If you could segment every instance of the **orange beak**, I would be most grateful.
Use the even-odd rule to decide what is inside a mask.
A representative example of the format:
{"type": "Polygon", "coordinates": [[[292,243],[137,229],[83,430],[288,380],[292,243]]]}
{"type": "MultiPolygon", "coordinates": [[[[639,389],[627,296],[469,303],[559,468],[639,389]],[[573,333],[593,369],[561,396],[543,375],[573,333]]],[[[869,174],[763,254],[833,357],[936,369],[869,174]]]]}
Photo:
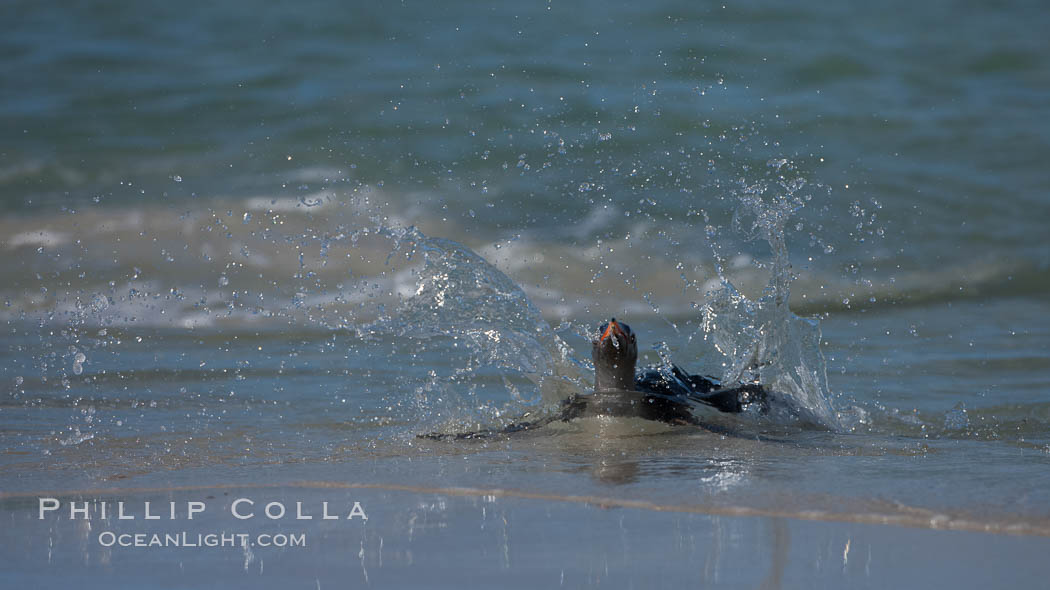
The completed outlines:
{"type": "Polygon", "coordinates": [[[601,336],[599,340],[599,343],[603,342],[606,338],[615,333],[621,336],[627,337],[614,318],[612,318],[609,323],[606,329],[601,336]]]}

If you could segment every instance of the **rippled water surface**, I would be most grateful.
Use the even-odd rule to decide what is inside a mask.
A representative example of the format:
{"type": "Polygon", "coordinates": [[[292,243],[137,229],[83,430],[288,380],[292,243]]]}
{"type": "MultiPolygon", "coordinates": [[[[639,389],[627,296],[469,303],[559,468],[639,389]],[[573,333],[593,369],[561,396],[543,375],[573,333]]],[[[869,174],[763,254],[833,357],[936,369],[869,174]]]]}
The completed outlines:
{"type": "MultiPolygon", "coordinates": [[[[395,584],[464,580],[441,570],[441,559],[472,560],[483,579],[525,585],[794,585],[973,585],[990,571],[954,570],[942,556],[992,554],[999,582],[1036,586],[1050,528],[1050,273],[1048,146],[1047,15],[1039,3],[939,2],[875,6],[649,3],[486,5],[456,2],[348,6],[318,0],[292,9],[235,2],[189,7],[156,3],[4,4],[0,16],[15,26],[0,41],[0,501],[24,547],[10,533],[0,576],[30,584],[85,572],[94,585],[140,582],[149,572],[65,519],[39,528],[31,500],[44,491],[73,498],[110,494],[178,501],[230,492],[322,499],[361,494],[372,508],[368,528],[310,530],[328,549],[269,556],[273,578],[321,586],[338,579],[395,584]],[[590,340],[595,326],[613,316],[632,324],[644,365],[676,364],[729,382],[759,380],[778,393],[779,413],[702,416],[711,429],[627,419],[588,418],[515,435],[463,441],[422,440],[416,434],[488,429],[554,411],[561,399],[591,388],[590,340]],[[900,547],[923,547],[928,561],[902,556],[900,547]]],[[[175,579],[250,585],[261,579],[266,553],[190,557],[175,579]]],[[[177,563],[168,553],[149,554],[158,569],[177,563]]]]}

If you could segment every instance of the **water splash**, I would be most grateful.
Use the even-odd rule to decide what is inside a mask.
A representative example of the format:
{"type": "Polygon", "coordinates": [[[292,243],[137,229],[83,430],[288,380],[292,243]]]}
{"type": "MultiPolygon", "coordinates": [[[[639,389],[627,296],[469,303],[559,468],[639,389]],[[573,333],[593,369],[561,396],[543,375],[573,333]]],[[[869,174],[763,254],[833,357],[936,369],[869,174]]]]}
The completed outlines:
{"type": "MultiPolygon", "coordinates": [[[[387,261],[396,276],[409,272],[414,279],[410,290],[403,288],[393,312],[357,329],[363,335],[387,334],[412,346],[440,352],[443,361],[432,365],[416,389],[418,406],[426,415],[453,396],[461,403],[446,406],[458,426],[517,420],[525,412],[551,408],[570,393],[589,390],[589,366],[575,357],[523,290],[511,279],[467,247],[451,240],[429,237],[414,228],[384,230],[395,242],[387,261]],[[464,411],[473,415],[463,420],[464,411]]],[[[773,420],[838,428],[837,418],[830,404],[818,321],[794,316],[789,307],[791,271],[785,239],[785,225],[803,201],[793,193],[803,184],[790,183],[789,188],[771,200],[754,191],[742,193],[734,223],[738,231],[768,243],[773,254],[771,275],[762,296],[753,300],[740,293],[720,269],[721,287],[712,292],[702,310],[703,328],[715,346],[728,360],[723,382],[761,382],[776,393],[773,420]]]]}
{"type": "MultiPolygon", "coordinates": [[[[556,335],[538,309],[516,283],[469,248],[452,240],[428,237],[415,228],[385,228],[381,231],[393,239],[393,248],[387,260],[396,275],[408,272],[413,278],[411,289],[402,288],[392,312],[354,328],[360,337],[392,336],[411,348],[440,353],[443,362],[435,364],[416,385],[417,403],[424,414],[431,413],[438,403],[467,394],[470,399],[470,422],[505,422],[520,418],[521,414],[557,404],[584,383],[581,364],[573,358],[569,346],[556,335]]],[[[451,407],[453,421],[463,422],[462,409],[451,407]]]]}
{"type": "Polygon", "coordinates": [[[768,243],[772,256],[770,276],[760,297],[752,300],[737,290],[727,276],[722,263],[716,265],[721,286],[710,293],[701,310],[703,331],[728,361],[723,377],[724,382],[761,382],[787,401],[792,412],[806,422],[835,429],[839,424],[829,400],[825,361],[820,348],[821,333],[818,320],[796,316],[789,307],[790,288],[793,277],[785,236],[785,227],[793,215],[804,206],[809,197],[799,194],[806,183],[785,159],[769,161],[772,180],[743,186],[736,194],[740,204],[733,216],[734,231],[751,241],[761,240],[768,243]]]}

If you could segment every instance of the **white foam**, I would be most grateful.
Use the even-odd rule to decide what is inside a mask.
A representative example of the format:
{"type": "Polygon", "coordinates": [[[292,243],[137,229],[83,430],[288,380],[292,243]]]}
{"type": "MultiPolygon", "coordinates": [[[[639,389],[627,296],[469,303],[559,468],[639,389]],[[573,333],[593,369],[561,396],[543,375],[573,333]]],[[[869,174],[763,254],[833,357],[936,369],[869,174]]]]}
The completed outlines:
{"type": "Polygon", "coordinates": [[[336,198],[335,194],[327,191],[319,191],[299,198],[279,197],[254,197],[246,199],[243,203],[245,208],[251,211],[265,211],[281,213],[305,213],[317,211],[325,208],[331,204],[336,198]]]}
{"type": "Polygon", "coordinates": [[[55,247],[68,243],[70,239],[69,235],[65,233],[43,229],[18,233],[10,237],[6,242],[7,249],[15,249],[25,246],[48,247],[55,247]]]}

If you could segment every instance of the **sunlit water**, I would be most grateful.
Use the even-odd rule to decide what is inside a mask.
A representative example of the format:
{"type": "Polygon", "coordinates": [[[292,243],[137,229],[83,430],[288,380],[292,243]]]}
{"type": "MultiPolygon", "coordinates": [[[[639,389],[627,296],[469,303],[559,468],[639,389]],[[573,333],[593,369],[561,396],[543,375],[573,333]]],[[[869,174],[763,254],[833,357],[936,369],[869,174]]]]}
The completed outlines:
{"type": "MultiPolygon", "coordinates": [[[[880,8],[602,4],[584,24],[556,3],[516,9],[455,3],[265,11],[256,30],[234,26],[245,8],[235,2],[204,9],[4,6],[5,21],[22,23],[0,43],[0,326],[0,471],[5,494],[120,488],[148,489],[317,482],[411,488],[424,499],[456,489],[473,500],[450,500],[448,527],[459,531],[495,495],[709,515],[752,515],[1050,536],[1050,326],[1046,104],[1050,93],[1040,7],[908,5],[910,13],[880,8]],[[612,315],[639,333],[642,364],[673,363],[729,382],[758,380],[778,392],[771,415],[704,416],[715,430],[594,417],[513,436],[458,442],[419,440],[417,433],[487,429],[551,411],[569,394],[589,391],[591,330],[612,315]]],[[[705,550],[705,581],[736,561],[720,562],[705,550]]],[[[643,536],[671,525],[654,517],[643,536]]]]}

